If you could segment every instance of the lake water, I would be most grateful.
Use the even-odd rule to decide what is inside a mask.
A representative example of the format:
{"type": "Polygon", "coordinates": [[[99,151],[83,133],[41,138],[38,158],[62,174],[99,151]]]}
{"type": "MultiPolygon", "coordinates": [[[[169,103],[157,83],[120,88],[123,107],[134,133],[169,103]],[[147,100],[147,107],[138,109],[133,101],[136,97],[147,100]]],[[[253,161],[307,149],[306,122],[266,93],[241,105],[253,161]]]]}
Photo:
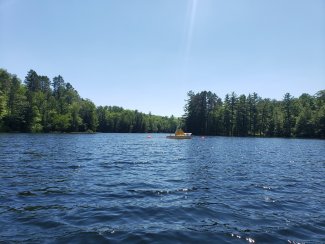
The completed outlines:
{"type": "Polygon", "coordinates": [[[318,140],[239,138],[213,137],[195,137],[191,140],[174,140],[166,139],[164,134],[152,134],[150,139],[146,134],[0,134],[0,242],[49,243],[105,243],[109,242],[154,243],[191,243],[195,242],[210,243],[325,243],[325,140],[318,140]]]}

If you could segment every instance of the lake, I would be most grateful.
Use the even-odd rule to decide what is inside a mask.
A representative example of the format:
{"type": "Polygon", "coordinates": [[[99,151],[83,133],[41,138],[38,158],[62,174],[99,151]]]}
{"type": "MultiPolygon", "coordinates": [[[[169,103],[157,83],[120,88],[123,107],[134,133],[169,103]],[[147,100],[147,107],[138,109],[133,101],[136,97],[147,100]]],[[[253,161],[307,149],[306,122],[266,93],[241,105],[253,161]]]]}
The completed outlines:
{"type": "Polygon", "coordinates": [[[150,139],[147,134],[0,134],[0,242],[49,243],[105,243],[109,242],[152,243],[198,243],[325,243],[325,140],[252,138],[196,137],[190,140],[167,140],[165,134],[152,134],[150,139]]]}

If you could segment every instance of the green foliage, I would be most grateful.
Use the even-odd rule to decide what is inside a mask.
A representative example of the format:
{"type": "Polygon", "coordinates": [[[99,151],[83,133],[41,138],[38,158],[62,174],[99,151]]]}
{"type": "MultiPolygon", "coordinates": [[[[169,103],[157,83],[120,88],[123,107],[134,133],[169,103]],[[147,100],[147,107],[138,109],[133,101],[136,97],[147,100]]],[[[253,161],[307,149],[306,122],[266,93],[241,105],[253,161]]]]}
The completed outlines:
{"type": "Polygon", "coordinates": [[[10,74],[5,71],[7,70],[1,69],[0,70],[0,120],[8,114],[6,103],[8,99],[8,92],[10,88],[10,74]]]}
{"type": "Polygon", "coordinates": [[[285,94],[284,99],[280,101],[260,98],[256,93],[250,94],[248,96],[242,95],[238,96],[234,93],[226,95],[223,102],[213,93],[205,91],[196,94],[191,91],[188,94],[187,104],[185,106],[185,113],[184,118],[186,130],[201,135],[216,135],[237,136],[300,137],[310,137],[325,138],[325,92],[323,89],[314,96],[303,94],[297,99],[291,96],[289,93],[285,94]]]}
{"type": "Polygon", "coordinates": [[[67,132],[69,131],[70,124],[71,118],[70,114],[54,114],[52,122],[53,122],[52,127],[54,131],[67,132]]]}
{"type": "Polygon", "coordinates": [[[179,119],[172,117],[164,117],[141,113],[137,111],[127,110],[120,107],[96,107],[94,103],[87,99],[82,99],[70,83],[66,83],[61,75],[54,77],[52,82],[47,76],[39,75],[33,69],[28,72],[23,84],[16,76],[9,73],[5,69],[0,69],[0,131],[41,132],[50,132],[54,131],[63,132],[93,132],[97,131],[104,132],[173,132],[180,123],[179,119]]]}
{"type": "Polygon", "coordinates": [[[97,108],[98,122],[98,130],[102,132],[132,133],[147,132],[174,132],[179,122],[177,119],[172,116],[170,118],[148,114],[141,113],[136,110],[134,111],[130,110],[126,110],[120,107],[113,106],[107,106],[103,107],[101,106],[97,108]]]}
{"type": "Polygon", "coordinates": [[[234,93],[226,95],[223,102],[214,92],[206,91],[196,93],[188,92],[188,99],[185,106],[185,113],[182,119],[173,117],[164,117],[121,108],[116,106],[102,106],[96,107],[92,101],[80,98],[78,93],[69,82],[65,82],[62,76],[58,75],[51,81],[47,76],[39,75],[33,69],[28,72],[23,83],[15,75],[8,73],[5,69],[0,69],[0,131],[35,132],[50,132],[54,131],[63,132],[116,132],[129,133],[148,132],[152,133],[159,132],[174,132],[177,127],[182,127],[195,134],[202,135],[249,136],[305,137],[325,138],[325,90],[319,91],[316,95],[302,94],[298,99],[293,97],[289,93],[285,94],[282,101],[263,99],[254,93],[247,96],[243,95],[238,96],[234,93]]]}
{"type": "Polygon", "coordinates": [[[87,100],[81,100],[81,107],[79,113],[81,118],[83,122],[80,126],[81,131],[86,131],[90,130],[92,131],[96,131],[98,124],[98,120],[96,112],[96,107],[93,102],[89,101],[91,100],[85,99],[87,100]]]}
{"type": "Polygon", "coordinates": [[[201,134],[203,135],[210,134],[219,130],[221,125],[220,120],[222,119],[218,115],[218,110],[221,105],[221,99],[217,97],[217,95],[211,92],[204,91],[195,95],[191,90],[188,94],[188,98],[187,103],[185,106],[185,115],[186,121],[185,125],[187,130],[192,132],[195,134],[201,134]]]}
{"type": "Polygon", "coordinates": [[[1,92],[0,95],[0,119],[2,119],[7,113],[6,106],[6,102],[7,98],[6,95],[1,92]]]}
{"type": "Polygon", "coordinates": [[[316,137],[323,138],[325,138],[325,105],[322,105],[319,109],[315,114],[314,118],[315,132],[316,137]]]}

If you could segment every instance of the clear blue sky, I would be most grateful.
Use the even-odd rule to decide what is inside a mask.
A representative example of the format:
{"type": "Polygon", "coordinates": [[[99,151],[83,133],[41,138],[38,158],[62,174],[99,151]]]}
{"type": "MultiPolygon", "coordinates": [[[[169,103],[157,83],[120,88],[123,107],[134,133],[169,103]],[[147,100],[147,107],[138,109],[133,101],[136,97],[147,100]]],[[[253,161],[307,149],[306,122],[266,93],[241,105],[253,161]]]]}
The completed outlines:
{"type": "Polygon", "coordinates": [[[305,92],[313,94],[325,87],[325,0],[319,0],[126,0],[0,0],[0,66],[17,75],[23,80],[29,69],[33,69],[39,74],[53,77],[60,74],[77,89],[82,97],[91,99],[97,105],[116,105],[160,115],[182,115],[187,92],[191,90],[195,91],[210,90],[222,98],[228,93],[246,94],[256,92],[262,97],[281,99],[287,91],[296,97],[305,92]]]}

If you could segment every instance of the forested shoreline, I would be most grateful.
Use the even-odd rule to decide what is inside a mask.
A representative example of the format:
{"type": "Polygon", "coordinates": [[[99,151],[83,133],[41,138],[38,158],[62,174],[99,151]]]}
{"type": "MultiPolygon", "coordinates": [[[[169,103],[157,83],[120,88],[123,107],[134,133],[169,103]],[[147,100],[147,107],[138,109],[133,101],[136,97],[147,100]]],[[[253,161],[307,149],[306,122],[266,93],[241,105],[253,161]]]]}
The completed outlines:
{"type": "Polygon", "coordinates": [[[201,135],[240,136],[282,137],[319,138],[325,138],[325,90],[321,90],[313,96],[305,93],[298,98],[295,98],[288,93],[285,94],[282,101],[260,98],[257,93],[239,96],[233,93],[226,95],[224,101],[215,94],[209,91],[205,91],[197,93],[192,92],[188,92],[188,97],[185,109],[184,121],[186,130],[201,135]]]}
{"type": "Polygon", "coordinates": [[[154,133],[157,132],[173,132],[179,123],[178,119],[173,116],[166,117],[143,113],[136,110],[130,110],[115,106],[96,106],[91,100],[81,98],[78,93],[69,82],[65,82],[62,76],[58,75],[51,80],[46,76],[37,74],[33,69],[29,71],[23,83],[17,76],[9,73],[5,69],[0,69],[0,132],[97,132],[135,133],[146,132],[154,133]]]}
{"type": "Polygon", "coordinates": [[[46,76],[37,74],[33,69],[28,72],[23,82],[15,75],[8,72],[4,69],[0,69],[0,132],[81,132],[145,133],[174,132],[177,127],[182,127],[187,131],[197,135],[244,136],[283,137],[325,138],[325,90],[321,90],[314,95],[304,93],[298,98],[292,97],[288,92],[281,101],[262,98],[255,93],[238,96],[234,93],[226,94],[224,101],[211,91],[204,91],[197,93],[190,91],[185,106],[185,115],[181,118],[153,115],[116,106],[96,106],[91,100],[82,98],[69,82],[65,82],[62,76],[58,75],[51,80],[46,76]]]}

